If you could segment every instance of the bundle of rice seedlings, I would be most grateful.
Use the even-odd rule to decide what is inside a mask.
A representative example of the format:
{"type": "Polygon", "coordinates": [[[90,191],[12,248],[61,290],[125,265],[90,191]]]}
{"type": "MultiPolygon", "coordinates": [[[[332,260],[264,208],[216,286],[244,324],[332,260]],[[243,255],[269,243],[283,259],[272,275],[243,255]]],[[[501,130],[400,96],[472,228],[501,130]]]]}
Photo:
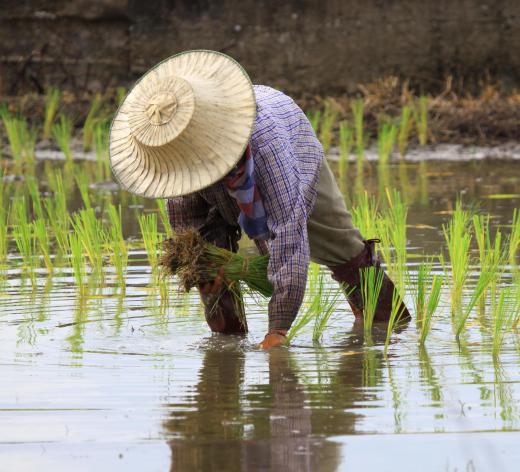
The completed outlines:
{"type": "Polygon", "coordinates": [[[186,230],[172,234],[172,238],[166,240],[163,246],[164,252],[160,259],[160,264],[167,274],[178,276],[180,284],[186,291],[195,286],[214,281],[221,274],[225,285],[231,289],[241,281],[245,283],[250,289],[268,297],[272,296],[273,288],[267,277],[268,255],[249,257],[220,248],[203,240],[199,233],[194,230],[186,230]]]}

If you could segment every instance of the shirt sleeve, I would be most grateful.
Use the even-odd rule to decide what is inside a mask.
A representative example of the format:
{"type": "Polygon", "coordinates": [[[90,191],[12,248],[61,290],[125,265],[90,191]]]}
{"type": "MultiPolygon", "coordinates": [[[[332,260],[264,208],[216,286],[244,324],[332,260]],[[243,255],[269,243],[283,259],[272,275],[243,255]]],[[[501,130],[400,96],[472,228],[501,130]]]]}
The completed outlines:
{"type": "Polygon", "coordinates": [[[273,295],[269,303],[269,329],[289,329],[301,306],[305,291],[310,254],[307,231],[307,209],[304,196],[301,190],[299,170],[290,142],[280,138],[275,138],[264,144],[254,155],[257,184],[262,195],[262,200],[266,211],[268,227],[271,233],[271,238],[268,242],[270,257],[268,269],[268,277],[273,286],[273,295]]]}

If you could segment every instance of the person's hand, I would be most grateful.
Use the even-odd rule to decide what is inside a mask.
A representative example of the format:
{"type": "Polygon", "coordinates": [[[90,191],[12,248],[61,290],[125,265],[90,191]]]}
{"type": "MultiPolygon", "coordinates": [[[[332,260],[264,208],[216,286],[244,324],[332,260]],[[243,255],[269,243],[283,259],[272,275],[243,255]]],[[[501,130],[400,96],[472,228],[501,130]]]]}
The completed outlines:
{"type": "Polygon", "coordinates": [[[218,294],[222,285],[224,278],[224,267],[221,267],[218,272],[216,278],[211,282],[204,283],[199,285],[199,289],[202,295],[207,297],[214,296],[218,294]]]}
{"type": "Polygon", "coordinates": [[[266,350],[275,347],[281,346],[287,344],[287,339],[285,335],[287,331],[281,331],[267,333],[264,339],[259,345],[260,348],[266,350]]]}

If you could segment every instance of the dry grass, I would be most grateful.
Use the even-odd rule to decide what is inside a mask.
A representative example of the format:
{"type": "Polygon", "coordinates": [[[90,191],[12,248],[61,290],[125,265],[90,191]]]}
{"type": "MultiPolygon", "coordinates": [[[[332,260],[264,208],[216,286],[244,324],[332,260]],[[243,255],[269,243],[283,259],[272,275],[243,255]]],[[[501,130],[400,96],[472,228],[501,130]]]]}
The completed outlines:
{"type": "MultiPolygon", "coordinates": [[[[303,98],[297,102],[305,109],[323,107],[326,99],[329,107],[334,107],[338,115],[338,121],[347,120],[353,122],[354,118],[351,109],[351,105],[355,99],[362,98],[364,103],[364,131],[370,140],[375,141],[381,121],[398,121],[404,106],[413,106],[418,103],[420,97],[424,95],[428,109],[428,142],[433,143],[449,143],[481,145],[499,144],[517,139],[520,116],[520,93],[516,90],[504,91],[502,86],[495,82],[488,81],[473,89],[472,93],[467,92],[462,85],[455,86],[452,78],[447,78],[442,90],[437,93],[422,94],[411,89],[408,81],[393,77],[388,77],[372,83],[358,86],[359,92],[356,96],[321,97],[317,96],[303,98]]],[[[418,137],[415,129],[411,136],[413,144],[418,144],[418,137]]]]}

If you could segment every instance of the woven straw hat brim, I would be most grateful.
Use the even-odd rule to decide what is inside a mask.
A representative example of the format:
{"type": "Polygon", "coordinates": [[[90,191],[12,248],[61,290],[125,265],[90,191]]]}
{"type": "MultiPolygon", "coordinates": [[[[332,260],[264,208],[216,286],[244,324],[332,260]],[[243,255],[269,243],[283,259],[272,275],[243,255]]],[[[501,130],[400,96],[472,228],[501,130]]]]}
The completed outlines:
{"type": "Polygon", "coordinates": [[[181,53],[168,58],[146,73],[134,86],[125,98],[112,123],[110,134],[109,155],[113,173],[122,187],[131,192],[148,198],[164,198],[185,195],[203,189],[223,178],[236,164],[243,154],[250,138],[256,114],[256,103],[252,84],[246,72],[235,60],[224,54],[214,51],[196,50],[181,53]]]}

